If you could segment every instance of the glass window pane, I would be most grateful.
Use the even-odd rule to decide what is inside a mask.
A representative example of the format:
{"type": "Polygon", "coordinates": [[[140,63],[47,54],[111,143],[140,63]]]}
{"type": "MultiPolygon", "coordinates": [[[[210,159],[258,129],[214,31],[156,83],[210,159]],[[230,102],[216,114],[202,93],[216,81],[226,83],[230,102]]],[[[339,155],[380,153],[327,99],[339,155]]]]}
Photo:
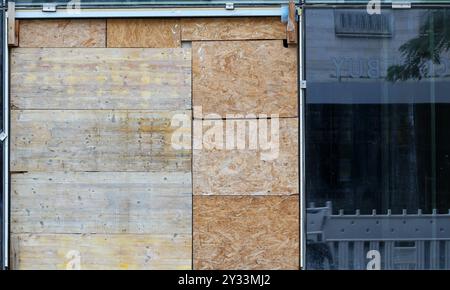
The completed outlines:
{"type": "Polygon", "coordinates": [[[306,9],[306,76],[308,83],[306,98],[306,195],[309,205],[307,211],[307,268],[365,269],[370,268],[393,269],[450,269],[450,261],[450,126],[450,9],[432,9],[382,10],[381,15],[369,15],[365,9],[306,9]]]}

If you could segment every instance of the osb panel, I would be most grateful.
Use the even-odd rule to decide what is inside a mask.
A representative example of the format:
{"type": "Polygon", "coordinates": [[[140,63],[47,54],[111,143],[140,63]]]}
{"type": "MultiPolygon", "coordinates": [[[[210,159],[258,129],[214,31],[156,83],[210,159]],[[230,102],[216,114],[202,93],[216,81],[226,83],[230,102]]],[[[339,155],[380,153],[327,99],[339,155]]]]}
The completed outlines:
{"type": "Polygon", "coordinates": [[[193,42],[192,48],[193,58],[193,105],[202,107],[204,113],[216,113],[223,117],[227,114],[278,114],[282,117],[297,117],[297,48],[285,48],[280,40],[271,41],[221,41],[193,42]]]}
{"type": "Polygon", "coordinates": [[[230,18],[185,18],[181,20],[181,32],[182,40],[186,41],[209,40],[256,40],[279,39],[286,39],[286,24],[282,23],[279,17],[248,17],[244,18],[240,17],[236,18],[232,17],[230,18]]]}
{"type": "Polygon", "coordinates": [[[11,61],[11,102],[13,108],[28,109],[140,109],[163,110],[190,109],[191,105],[191,60],[190,49],[120,49],[100,48],[96,49],[86,48],[51,48],[47,49],[31,48],[21,48],[12,50],[11,61]]]}
{"type": "Polygon", "coordinates": [[[61,19],[55,20],[20,20],[19,41],[20,47],[106,47],[106,20],[102,19],[77,19],[65,20],[61,19]]]}
{"type": "Polygon", "coordinates": [[[192,196],[191,173],[104,172],[52,172],[50,173],[38,173],[12,174],[11,179],[12,200],[11,205],[11,232],[16,233],[133,233],[146,234],[191,234],[192,196]]]}
{"type": "Polygon", "coordinates": [[[166,48],[181,47],[181,31],[179,21],[178,19],[107,19],[107,47],[136,47],[159,48],[166,48]]]}
{"type": "Polygon", "coordinates": [[[233,197],[205,196],[194,196],[194,269],[299,269],[299,196],[258,196],[233,197]]]}
{"type": "Polygon", "coordinates": [[[191,235],[133,235],[129,234],[109,235],[53,234],[13,234],[11,243],[12,249],[12,269],[73,269],[79,260],[81,269],[171,269],[191,269],[191,235]]]}
{"type": "MultiPolygon", "coordinates": [[[[287,195],[299,193],[298,156],[298,118],[278,119],[279,125],[279,149],[267,150],[260,145],[255,149],[250,148],[248,139],[245,149],[230,150],[226,148],[212,149],[205,147],[193,150],[193,186],[195,195],[287,195]]],[[[208,121],[194,120],[194,132],[196,136],[203,126],[203,137],[206,135],[212,124],[205,125],[208,121]]],[[[267,120],[269,140],[271,132],[277,132],[271,128],[273,121],[267,120]]],[[[223,122],[224,133],[223,140],[230,137],[226,132],[226,123],[223,122]]],[[[249,126],[247,122],[246,135],[249,139],[249,126]]],[[[261,126],[258,130],[258,136],[262,133],[261,126]]],[[[272,147],[276,149],[276,141],[272,147]]],[[[251,121],[257,123],[256,119],[251,121]]]]}
{"type": "Polygon", "coordinates": [[[186,134],[190,134],[190,124],[184,129],[170,125],[174,114],[185,114],[190,115],[190,111],[153,112],[155,111],[65,110],[13,110],[11,114],[11,171],[150,171],[154,172],[169,171],[190,172],[191,164],[191,150],[177,149],[172,148],[172,133],[176,130],[184,130],[186,134]]]}

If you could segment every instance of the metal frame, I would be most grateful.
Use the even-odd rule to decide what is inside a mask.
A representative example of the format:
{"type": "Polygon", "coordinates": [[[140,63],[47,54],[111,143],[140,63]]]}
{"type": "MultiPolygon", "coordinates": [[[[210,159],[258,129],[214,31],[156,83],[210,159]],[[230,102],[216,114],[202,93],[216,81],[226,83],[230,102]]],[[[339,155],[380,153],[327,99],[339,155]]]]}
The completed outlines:
{"type": "Polygon", "coordinates": [[[9,269],[9,232],[10,228],[9,224],[10,218],[10,206],[9,199],[10,195],[9,188],[9,65],[8,61],[9,57],[8,44],[7,13],[5,12],[3,22],[3,41],[2,45],[3,53],[3,77],[2,81],[3,89],[3,132],[5,138],[2,143],[3,157],[2,172],[3,186],[2,184],[3,204],[3,223],[2,227],[3,239],[3,248],[1,249],[2,253],[3,261],[0,263],[4,269],[9,269]]]}
{"type": "Polygon", "coordinates": [[[277,6],[261,7],[237,7],[231,10],[223,8],[195,8],[191,7],[181,8],[132,8],[110,9],[81,9],[81,13],[70,13],[65,9],[57,9],[56,12],[43,12],[42,10],[34,9],[16,9],[16,19],[35,19],[68,18],[116,18],[153,17],[222,17],[265,16],[282,16],[282,5],[275,5],[277,6]]]}
{"type": "Polygon", "coordinates": [[[305,142],[305,114],[304,105],[306,85],[306,81],[304,78],[304,26],[304,13],[300,13],[298,21],[298,37],[299,41],[298,46],[298,78],[299,82],[298,86],[299,96],[298,105],[299,139],[299,187],[299,195],[300,231],[299,235],[300,239],[300,268],[304,270],[306,263],[306,259],[305,255],[306,251],[306,217],[305,194],[305,142]]]}

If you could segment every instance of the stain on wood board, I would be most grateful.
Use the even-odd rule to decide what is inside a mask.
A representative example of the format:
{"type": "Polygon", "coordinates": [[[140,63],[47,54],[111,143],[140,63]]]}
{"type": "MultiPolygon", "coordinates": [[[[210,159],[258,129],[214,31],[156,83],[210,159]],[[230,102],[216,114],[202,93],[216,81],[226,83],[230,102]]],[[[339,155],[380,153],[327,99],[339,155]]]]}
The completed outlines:
{"type": "Polygon", "coordinates": [[[135,172],[46,172],[38,173],[12,174],[11,179],[12,202],[11,207],[11,232],[16,233],[105,233],[174,234],[190,234],[192,209],[191,201],[192,189],[190,173],[171,172],[163,173],[135,172]]]}
{"type": "Polygon", "coordinates": [[[222,124],[223,128],[223,141],[233,136],[238,136],[238,125],[229,125],[220,120],[218,124],[208,120],[194,120],[194,136],[202,135],[195,133],[203,129],[203,145],[203,149],[193,149],[193,186],[195,195],[290,195],[299,193],[298,156],[298,118],[293,118],[276,119],[279,126],[275,126],[274,120],[236,120],[241,123],[244,134],[246,143],[244,149],[237,149],[237,143],[234,143],[235,149],[229,150],[225,142],[222,148],[217,149],[207,144],[207,131],[214,126],[222,124]],[[249,129],[252,125],[256,128],[254,136],[250,137],[249,129]],[[250,146],[250,138],[260,143],[258,146],[250,146]],[[231,136],[226,130],[227,126],[234,128],[231,136]],[[267,131],[267,138],[261,132],[267,131]],[[265,123],[267,127],[261,126],[265,123]]]}
{"type": "Polygon", "coordinates": [[[282,39],[286,39],[286,24],[282,23],[279,17],[230,17],[226,18],[185,18],[181,19],[181,37],[183,41],[220,40],[259,40],[282,39]]]}
{"type": "Polygon", "coordinates": [[[51,19],[45,20],[40,19],[36,20],[21,20],[19,33],[20,47],[106,47],[106,20],[102,19],[51,19]]]}
{"type": "Polygon", "coordinates": [[[229,114],[277,114],[281,117],[297,117],[297,48],[284,48],[282,41],[275,40],[267,41],[221,41],[193,42],[192,48],[193,68],[193,106],[202,106],[204,114],[216,113],[223,117],[229,114]]]}
{"type": "Polygon", "coordinates": [[[191,150],[172,147],[172,135],[175,131],[190,135],[190,122],[186,122],[185,127],[181,128],[178,122],[172,127],[172,119],[174,115],[190,117],[190,111],[177,111],[165,112],[161,111],[81,110],[12,110],[11,115],[11,171],[132,171],[171,172],[175,171],[190,172],[191,164],[191,150]]]}
{"type": "Polygon", "coordinates": [[[189,109],[191,105],[191,54],[190,49],[125,49],[59,48],[55,49],[21,48],[12,50],[11,61],[11,102],[13,108],[26,109],[137,109],[166,110],[189,109]]]}
{"type": "Polygon", "coordinates": [[[299,196],[242,196],[238,197],[228,196],[194,196],[194,219],[193,223],[194,239],[193,246],[194,252],[194,269],[299,269],[299,196]]]}
{"type": "Polygon", "coordinates": [[[179,21],[178,19],[107,19],[107,47],[135,47],[158,48],[166,48],[181,47],[181,31],[179,21]]]}
{"type": "Polygon", "coordinates": [[[97,270],[106,269],[191,269],[192,240],[191,235],[136,235],[128,234],[104,235],[96,234],[92,235],[76,234],[13,234],[11,238],[12,254],[12,269],[76,269],[77,265],[86,270],[92,269],[97,270]]]}

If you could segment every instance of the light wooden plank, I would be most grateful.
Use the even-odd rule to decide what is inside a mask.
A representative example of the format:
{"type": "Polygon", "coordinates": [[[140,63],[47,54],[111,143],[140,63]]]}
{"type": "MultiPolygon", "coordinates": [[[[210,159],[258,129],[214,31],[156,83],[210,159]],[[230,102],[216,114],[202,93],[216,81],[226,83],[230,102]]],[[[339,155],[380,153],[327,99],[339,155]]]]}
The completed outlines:
{"type": "Polygon", "coordinates": [[[12,50],[11,61],[11,102],[13,108],[26,109],[139,109],[166,110],[189,109],[191,105],[191,58],[190,49],[126,49],[58,48],[54,49],[24,48],[12,50]]]}
{"type": "Polygon", "coordinates": [[[297,107],[297,48],[284,48],[282,41],[274,40],[272,41],[221,41],[193,42],[192,48],[193,58],[193,106],[202,106],[204,114],[215,113],[223,117],[227,114],[277,114],[281,117],[294,117],[298,116],[297,107]]]}
{"type": "MultiPolygon", "coordinates": [[[[298,118],[278,119],[279,127],[279,141],[273,143],[275,147],[278,142],[279,149],[267,150],[263,147],[259,146],[254,149],[250,147],[248,140],[245,148],[229,150],[224,143],[224,148],[216,149],[204,146],[200,149],[193,149],[193,183],[195,195],[287,195],[299,193],[298,160],[298,118]]],[[[206,121],[194,120],[194,134],[203,128],[203,135],[206,136],[208,130],[212,127],[206,125],[206,121]]],[[[269,139],[271,135],[272,121],[266,121],[269,139]]],[[[227,139],[226,123],[223,121],[223,140],[227,139]]],[[[243,126],[247,125],[246,137],[248,137],[250,125],[244,123],[243,126]]],[[[261,132],[263,127],[259,126],[258,132],[261,132]]],[[[260,124],[255,120],[251,120],[255,124],[260,124]]]]}
{"type": "Polygon", "coordinates": [[[8,40],[8,45],[13,47],[18,46],[19,28],[19,21],[15,19],[15,2],[10,1],[7,3],[8,7],[8,11],[7,26],[8,32],[7,36],[8,40]]]}
{"type": "Polygon", "coordinates": [[[24,20],[20,21],[20,29],[19,33],[20,43],[20,47],[106,47],[106,20],[100,19],[48,19],[44,20],[40,19],[38,20],[24,20]]]}
{"type": "MultiPolygon", "coordinates": [[[[77,110],[12,110],[11,115],[11,171],[145,171],[160,172],[175,171],[190,172],[191,164],[191,151],[186,149],[173,149],[172,144],[172,134],[181,127],[177,124],[172,127],[171,123],[174,115],[179,114],[186,114],[190,117],[190,111],[175,111],[167,112],[137,111],[77,110]]],[[[184,130],[186,134],[190,134],[190,121],[184,130]]]]}
{"type": "Polygon", "coordinates": [[[107,19],[107,47],[136,47],[159,48],[166,48],[181,47],[181,37],[179,19],[107,19]]]}
{"type": "Polygon", "coordinates": [[[80,257],[80,263],[81,269],[159,269],[191,269],[191,235],[133,235],[129,234],[107,235],[55,234],[12,234],[12,269],[71,269],[75,261],[74,257],[80,257]]]}
{"type": "Polygon", "coordinates": [[[259,40],[282,39],[286,39],[286,29],[285,24],[282,23],[279,17],[255,17],[251,18],[247,17],[231,17],[227,18],[183,18],[181,21],[181,37],[183,41],[220,40],[259,40]]]}
{"type": "Polygon", "coordinates": [[[77,173],[61,172],[42,173],[12,174],[11,179],[12,200],[11,207],[11,232],[16,233],[102,233],[106,234],[119,233],[164,234],[191,234],[191,216],[192,212],[191,199],[192,190],[190,173],[104,172],[81,172],[77,173]]]}
{"type": "Polygon", "coordinates": [[[228,197],[210,196],[194,196],[194,269],[299,269],[299,196],[260,196],[228,197]]]}

